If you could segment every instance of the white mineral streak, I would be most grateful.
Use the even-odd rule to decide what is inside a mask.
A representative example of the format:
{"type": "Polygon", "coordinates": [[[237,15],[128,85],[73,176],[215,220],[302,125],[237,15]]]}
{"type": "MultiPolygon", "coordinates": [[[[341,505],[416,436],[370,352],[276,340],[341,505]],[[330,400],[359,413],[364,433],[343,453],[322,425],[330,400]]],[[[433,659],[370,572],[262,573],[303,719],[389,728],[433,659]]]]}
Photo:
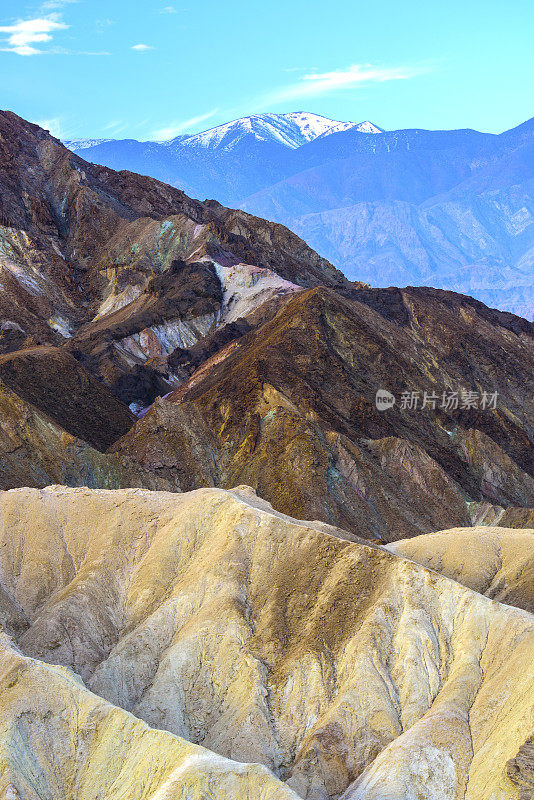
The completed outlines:
{"type": "Polygon", "coordinates": [[[257,267],[249,264],[239,264],[227,267],[216,263],[215,267],[223,289],[223,305],[222,316],[225,323],[234,321],[240,317],[244,317],[269,299],[291,292],[301,291],[301,287],[281,278],[269,269],[257,267]]]}

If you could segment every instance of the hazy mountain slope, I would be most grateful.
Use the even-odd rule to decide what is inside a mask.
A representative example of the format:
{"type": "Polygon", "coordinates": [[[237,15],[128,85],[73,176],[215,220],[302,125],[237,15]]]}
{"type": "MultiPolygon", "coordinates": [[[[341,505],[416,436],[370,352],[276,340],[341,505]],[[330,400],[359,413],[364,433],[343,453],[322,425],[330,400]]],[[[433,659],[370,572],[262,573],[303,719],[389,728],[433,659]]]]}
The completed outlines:
{"type": "Polygon", "coordinates": [[[349,130],[318,140],[298,149],[292,156],[291,174],[278,184],[267,188],[245,201],[245,205],[255,206],[258,212],[271,219],[277,213],[297,215],[306,211],[322,211],[351,204],[349,202],[395,199],[419,203],[454,186],[485,164],[492,162],[499,151],[495,136],[471,131],[432,131],[412,130],[388,132],[372,136],[349,130]]]}
{"type": "MultiPolygon", "coordinates": [[[[374,199],[324,212],[305,214],[291,221],[292,228],[343,268],[348,275],[357,274],[363,280],[379,285],[410,283],[443,286],[478,297],[488,304],[507,309],[531,319],[534,313],[533,277],[534,253],[534,144],[528,144],[459,184],[446,193],[417,205],[402,199],[374,199]]],[[[273,208],[272,218],[284,217],[273,208]]]]}
{"type": "Polygon", "coordinates": [[[385,158],[387,163],[396,156],[410,163],[411,154],[419,154],[416,159],[430,153],[438,153],[435,167],[419,177],[427,183],[434,171],[450,184],[449,173],[467,175],[473,158],[480,160],[482,150],[491,152],[495,136],[471,131],[431,131],[415,130],[383,132],[371,123],[339,123],[309,114],[302,115],[313,122],[314,135],[305,137],[293,121],[289,127],[287,118],[295,114],[247,117],[190,137],[182,136],[165,143],[106,140],[93,146],[76,149],[76,143],[66,143],[88,160],[117,169],[129,169],[164,180],[199,198],[211,197],[230,205],[239,205],[250,195],[258,192],[311,168],[335,167],[337,161],[348,159],[358,170],[358,159],[362,159],[364,164],[375,165],[385,158]]]}
{"type": "Polygon", "coordinates": [[[485,302],[530,318],[534,317],[533,276],[534,253],[533,194],[534,159],[532,153],[534,130],[533,120],[497,136],[469,130],[449,131],[404,130],[366,134],[366,125],[333,128],[311,139],[283,136],[285,115],[265,115],[239,120],[192,137],[181,137],[164,144],[107,141],[81,151],[86,158],[112,166],[145,172],[182,187],[196,197],[210,196],[289,226],[351,277],[378,285],[431,285],[471,294],[485,302]]]}
{"type": "MultiPolygon", "coordinates": [[[[526,612],[496,603],[446,578],[385,551],[348,540],[345,533],[300,522],[278,514],[245,487],[231,492],[204,490],[184,495],[138,491],[96,492],[55,487],[43,491],[17,490],[1,494],[0,565],[4,591],[18,609],[19,645],[26,654],[75,667],[96,692],[152,724],[241,761],[257,761],[268,766],[302,798],[324,800],[341,795],[362,800],[417,796],[430,800],[515,800],[518,794],[508,766],[532,733],[532,687],[528,670],[534,656],[534,618],[526,612]],[[27,618],[27,629],[20,633],[20,613],[27,618]]],[[[45,731],[34,719],[33,736],[55,735],[54,754],[65,765],[64,751],[71,741],[70,708],[82,716],[100,702],[95,744],[109,714],[113,722],[102,745],[113,766],[134,753],[158,781],[161,773],[150,756],[152,743],[159,746],[164,766],[186,745],[150,731],[93,697],[76,699],[84,691],[71,680],[69,697],[56,689],[67,712],[59,732],[54,712],[45,731]],[[117,726],[127,732],[115,759],[117,726]]],[[[17,709],[43,714],[58,703],[41,676],[56,670],[33,663],[33,681],[23,680],[2,695],[4,702],[17,698],[17,709]]],[[[257,780],[267,790],[282,792],[263,772],[243,766],[242,782],[257,780]]],[[[226,761],[219,786],[237,778],[226,761]]],[[[91,723],[75,726],[82,742],[91,723]]],[[[147,769],[139,767],[141,788],[147,769]]],[[[98,746],[90,758],[103,757],[98,746]]],[[[20,757],[14,775],[22,773],[20,757]]]]}
{"type": "MultiPolygon", "coordinates": [[[[68,141],[66,145],[90,161],[116,169],[126,169],[148,175],[181,188],[189,194],[200,199],[213,197],[230,205],[238,205],[241,199],[266,184],[277,181],[287,173],[285,163],[290,151],[318,137],[327,137],[330,133],[360,127],[354,123],[344,123],[306,112],[293,112],[286,114],[261,114],[242,118],[194,135],[181,135],[166,142],[139,142],[134,140],[68,141]]],[[[363,123],[366,131],[371,130],[370,123],[363,123]]]]}
{"type": "MultiPolygon", "coordinates": [[[[371,153],[349,154],[354,136],[351,131],[334,135],[318,154],[319,141],[301,149],[299,156],[307,169],[290,177],[246,200],[243,207],[272,219],[283,221],[350,275],[379,286],[413,284],[432,285],[471,294],[486,302],[530,318],[534,315],[533,275],[534,229],[534,126],[531,122],[497,137],[455,139],[445,134],[427,149],[413,137],[401,138],[388,153],[377,148],[371,153]]],[[[384,134],[380,142],[394,134],[384,134]]]]}
{"type": "MultiPolygon", "coordinates": [[[[532,318],[534,314],[533,273],[534,226],[533,221],[534,151],[532,123],[526,123],[515,131],[474,142],[469,139],[448,149],[430,149],[398,148],[389,153],[368,154],[346,157],[347,145],[339,144],[341,158],[311,167],[245,201],[245,208],[286,223],[351,276],[381,286],[406,283],[432,285],[472,294],[485,302],[532,318]]],[[[350,137],[351,131],[334,136],[324,147],[350,137]]],[[[322,159],[312,154],[307,162],[322,159]]],[[[303,159],[308,148],[302,148],[303,159]]]]}

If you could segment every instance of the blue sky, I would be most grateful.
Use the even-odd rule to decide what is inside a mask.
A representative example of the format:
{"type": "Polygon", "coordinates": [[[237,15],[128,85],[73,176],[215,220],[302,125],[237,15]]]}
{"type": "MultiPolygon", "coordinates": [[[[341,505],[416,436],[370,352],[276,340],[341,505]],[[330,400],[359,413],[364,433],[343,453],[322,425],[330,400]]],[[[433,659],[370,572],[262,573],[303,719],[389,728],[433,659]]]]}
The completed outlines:
{"type": "Polygon", "coordinates": [[[533,0],[428,0],[332,0],[317,2],[313,0],[205,0],[201,3],[110,0],[48,0],[34,4],[0,0],[0,106],[44,125],[63,138],[86,136],[117,138],[162,139],[185,132],[195,132],[246,114],[298,110],[311,111],[338,119],[359,121],[368,119],[387,129],[410,127],[439,128],[469,127],[496,133],[519,124],[534,114],[533,0]]]}

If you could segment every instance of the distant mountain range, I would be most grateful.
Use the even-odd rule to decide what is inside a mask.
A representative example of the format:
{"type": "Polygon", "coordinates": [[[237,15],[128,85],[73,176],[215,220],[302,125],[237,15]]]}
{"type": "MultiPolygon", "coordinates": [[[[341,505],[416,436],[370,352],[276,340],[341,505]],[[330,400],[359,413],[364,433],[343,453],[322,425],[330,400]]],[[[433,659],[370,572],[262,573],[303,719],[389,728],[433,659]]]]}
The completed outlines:
{"type": "Polygon", "coordinates": [[[72,140],[65,144],[94,163],[147,174],[181,188],[197,199],[208,197],[288,226],[352,278],[380,286],[430,285],[472,295],[490,305],[533,319],[534,308],[534,119],[498,136],[469,130],[442,131],[406,130],[387,132],[370,122],[341,122],[309,113],[252,115],[195,135],[183,135],[166,142],[139,142],[135,140],[72,140]]]}
{"type": "MultiPolygon", "coordinates": [[[[350,129],[354,129],[364,133],[382,133],[382,129],[368,121],[359,123],[338,121],[315,114],[304,112],[293,112],[285,114],[273,114],[253,115],[232,121],[197,134],[184,134],[162,142],[147,142],[143,144],[160,144],[164,146],[181,144],[191,148],[226,148],[231,149],[244,138],[253,138],[259,141],[274,141],[291,148],[297,148],[320,137],[350,129]]],[[[91,148],[105,143],[118,141],[111,139],[75,139],[65,142],[73,150],[81,150],[91,148]]]]}

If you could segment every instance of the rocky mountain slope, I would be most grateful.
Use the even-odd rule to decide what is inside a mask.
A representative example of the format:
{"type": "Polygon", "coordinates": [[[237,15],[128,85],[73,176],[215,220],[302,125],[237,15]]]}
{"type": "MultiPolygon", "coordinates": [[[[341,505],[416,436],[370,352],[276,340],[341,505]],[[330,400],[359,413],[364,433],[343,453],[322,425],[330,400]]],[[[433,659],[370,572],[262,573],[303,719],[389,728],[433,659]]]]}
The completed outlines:
{"type": "MultiPolygon", "coordinates": [[[[475,301],[432,290],[358,290],[351,300],[319,287],[291,297],[272,319],[228,344],[195,369],[191,377],[167,397],[161,400],[111,449],[122,456],[133,457],[146,468],[186,489],[209,485],[251,484],[278,509],[308,519],[319,519],[354,531],[367,538],[389,540],[455,525],[469,524],[467,503],[485,498],[504,506],[534,506],[534,483],[532,449],[534,410],[530,402],[534,360],[534,342],[531,324],[491,312],[475,301]],[[443,395],[462,386],[478,395],[498,393],[498,409],[441,408],[443,395]],[[398,398],[394,407],[382,412],[375,407],[375,394],[383,386],[398,398]],[[403,392],[420,399],[416,408],[403,407],[403,392]],[[422,408],[425,392],[435,403],[422,408]]],[[[185,365],[193,354],[180,354],[185,365]]]]}
{"type": "MultiPolygon", "coordinates": [[[[60,483],[76,486],[81,485],[108,488],[120,488],[139,486],[155,489],[172,489],[172,484],[144,469],[131,459],[101,452],[66,430],[52,420],[50,416],[24,400],[0,381],[0,489],[9,489],[15,486],[41,487],[53,483],[60,483]]],[[[106,429],[103,420],[98,423],[106,429]]]]}
{"type": "Polygon", "coordinates": [[[267,115],[243,119],[193,137],[182,137],[164,144],[109,140],[86,147],[73,142],[71,146],[89,160],[116,168],[133,169],[179,186],[195,197],[214,197],[223,203],[239,206],[255,214],[287,225],[351,277],[379,286],[430,285],[473,295],[487,303],[531,319],[534,315],[533,272],[534,225],[533,220],[533,120],[498,136],[468,130],[448,131],[403,130],[385,132],[370,123],[337,125],[318,136],[281,135],[290,115],[267,115]],[[270,129],[274,120],[278,120],[274,135],[270,129]]]}
{"type": "MultiPolygon", "coordinates": [[[[79,361],[86,347],[99,347],[99,357],[116,368],[115,380],[135,366],[142,367],[158,342],[160,351],[193,342],[224,316],[222,305],[226,294],[228,311],[232,311],[240,297],[258,296],[263,300],[308,286],[323,285],[350,287],[351,283],[286,229],[212,203],[197,203],[177,190],[141,176],[116,173],[81,161],[45,132],[6,111],[0,115],[1,180],[0,243],[3,289],[0,301],[1,325],[0,348],[6,353],[37,345],[59,346],[79,332],[81,337],[71,346],[79,361]],[[87,324],[113,314],[105,341],[98,340],[98,324],[87,331],[87,324]],[[150,328],[149,340],[139,343],[139,333],[150,328]],[[128,365],[121,371],[118,361],[128,365]]],[[[141,370],[140,380],[157,382],[153,372],[141,370]]]]}
{"type": "MultiPolygon", "coordinates": [[[[107,797],[172,798],[230,797],[382,800],[386,797],[420,797],[429,800],[517,800],[520,789],[529,792],[528,751],[534,698],[529,673],[534,653],[533,615],[491,600],[440,574],[328,526],[301,522],[277,513],[245,486],[229,491],[206,489],[180,495],[133,490],[110,492],[54,487],[42,491],[21,489],[0,494],[0,571],[2,586],[2,622],[28,660],[3,638],[1,654],[3,691],[0,759],[4,792],[8,783],[13,797],[95,797],[104,790],[107,797]],[[87,691],[73,674],[42,661],[73,668],[102,700],[87,691]],[[216,759],[195,744],[218,754],[216,759]]],[[[431,555],[434,537],[421,537],[418,556],[431,555]]],[[[514,543],[515,559],[528,548],[530,532],[514,543]]],[[[472,531],[491,547],[496,532],[472,531]]]]}
{"type": "Polygon", "coordinates": [[[5,398],[2,486],[43,486],[52,481],[108,487],[140,486],[177,490],[248,483],[283,512],[342,526],[369,539],[387,541],[469,523],[473,503],[528,509],[534,507],[533,432],[534,328],[528,321],[489,309],[470,298],[430,289],[379,290],[352,283],[285,228],[211,202],[201,203],[158,181],[87,164],[38,128],[6,112],[0,116],[2,157],[1,297],[0,378],[5,398]],[[380,388],[395,394],[396,404],[388,410],[377,410],[374,397],[380,388]],[[402,401],[414,392],[417,408],[402,401]],[[493,396],[495,406],[481,407],[493,396]]]}

